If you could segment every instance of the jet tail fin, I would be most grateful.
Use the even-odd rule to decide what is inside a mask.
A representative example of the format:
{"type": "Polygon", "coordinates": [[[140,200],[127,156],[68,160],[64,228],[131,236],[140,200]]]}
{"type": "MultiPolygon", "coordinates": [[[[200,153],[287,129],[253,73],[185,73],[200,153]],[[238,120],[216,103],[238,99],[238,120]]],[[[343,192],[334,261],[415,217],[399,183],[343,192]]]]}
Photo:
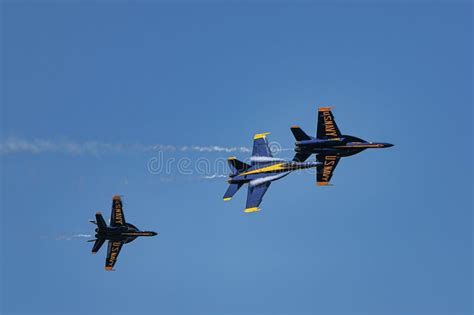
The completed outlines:
{"type": "Polygon", "coordinates": [[[291,129],[292,132],[296,140],[296,141],[311,140],[311,137],[306,134],[299,126],[292,126],[291,129]]]}
{"type": "Polygon", "coordinates": [[[251,166],[241,161],[234,157],[229,157],[228,160],[229,167],[231,170],[233,174],[235,174],[243,172],[249,169],[251,166]]]}
{"type": "Polygon", "coordinates": [[[102,229],[106,229],[107,225],[101,213],[102,212],[97,212],[96,215],[96,223],[100,231],[102,229]]]}
{"type": "Polygon", "coordinates": [[[226,201],[230,200],[241,187],[244,184],[239,183],[239,184],[232,183],[234,184],[230,184],[228,188],[223,197],[224,201],[226,201]]]}

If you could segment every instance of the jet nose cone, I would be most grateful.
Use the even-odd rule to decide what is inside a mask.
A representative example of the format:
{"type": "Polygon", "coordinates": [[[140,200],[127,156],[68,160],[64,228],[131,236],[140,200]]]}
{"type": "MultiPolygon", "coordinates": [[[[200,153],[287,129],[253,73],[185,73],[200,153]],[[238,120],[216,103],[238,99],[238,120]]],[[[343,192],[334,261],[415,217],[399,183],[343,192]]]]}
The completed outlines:
{"type": "Polygon", "coordinates": [[[394,145],[390,143],[384,143],[384,147],[386,148],[391,147],[395,146],[394,145]]]}
{"type": "Polygon", "coordinates": [[[152,237],[153,236],[155,236],[159,233],[155,232],[151,232],[152,237]]]}

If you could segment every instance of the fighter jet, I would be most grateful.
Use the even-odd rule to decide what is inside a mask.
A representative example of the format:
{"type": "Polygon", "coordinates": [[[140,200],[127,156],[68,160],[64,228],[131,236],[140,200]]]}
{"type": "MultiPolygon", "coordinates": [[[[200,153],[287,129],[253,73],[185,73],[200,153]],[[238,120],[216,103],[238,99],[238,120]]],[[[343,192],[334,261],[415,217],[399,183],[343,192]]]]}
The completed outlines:
{"type": "Polygon", "coordinates": [[[105,270],[112,271],[123,244],[130,243],[138,237],[141,236],[154,236],[158,233],[150,231],[140,231],[138,228],[131,224],[126,222],[123,211],[121,197],[116,194],[113,198],[111,215],[110,220],[110,226],[107,225],[100,211],[96,213],[96,221],[89,221],[92,223],[97,225],[95,239],[88,242],[95,242],[92,251],[93,255],[97,253],[106,240],[108,240],[108,246],[105,266],[105,270]]]}
{"type": "Polygon", "coordinates": [[[369,142],[353,136],[341,134],[331,111],[332,107],[319,107],[318,112],[317,137],[308,136],[299,126],[292,126],[291,130],[296,140],[294,161],[303,162],[312,154],[316,154],[316,160],[321,163],[317,168],[317,185],[322,186],[329,185],[331,178],[340,158],[350,156],[369,148],[383,148],[392,147],[394,144],[369,142]]]}
{"type": "Polygon", "coordinates": [[[248,184],[248,190],[246,206],[244,212],[248,213],[260,211],[259,206],[265,193],[270,185],[272,181],[282,178],[295,170],[315,167],[320,163],[314,162],[308,162],[304,163],[293,161],[286,161],[273,157],[266,136],[270,133],[263,133],[254,135],[253,151],[250,160],[251,164],[240,161],[235,157],[229,157],[228,162],[231,173],[228,180],[229,186],[223,198],[226,201],[230,200],[233,196],[244,184],[248,184]]]}

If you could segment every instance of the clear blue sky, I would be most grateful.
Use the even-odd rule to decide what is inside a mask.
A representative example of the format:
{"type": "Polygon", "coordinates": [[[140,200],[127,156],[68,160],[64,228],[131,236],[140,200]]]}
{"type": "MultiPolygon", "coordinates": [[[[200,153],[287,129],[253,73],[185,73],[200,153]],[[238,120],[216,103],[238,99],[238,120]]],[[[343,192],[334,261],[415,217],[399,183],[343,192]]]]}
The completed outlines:
{"type": "MultiPolygon", "coordinates": [[[[457,314],[472,314],[472,143],[472,3],[455,4],[405,1],[399,4],[272,4],[263,2],[239,4],[185,3],[56,1],[45,4],[2,2],[1,132],[3,152],[1,156],[1,313],[6,314],[457,314]],[[270,139],[289,149],[294,142],[288,127],[297,123],[309,133],[315,133],[316,107],[331,104],[341,131],[369,140],[395,143],[391,149],[367,151],[341,161],[332,180],[334,187],[316,187],[314,174],[292,174],[271,186],[262,204],[262,212],[251,216],[243,213],[246,191],[240,191],[229,204],[221,200],[226,187],[224,179],[205,180],[196,175],[184,176],[173,170],[169,176],[149,174],[146,164],[157,152],[144,150],[147,145],[249,147],[254,133],[271,131],[270,139]],[[105,248],[96,257],[90,254],[91,244],[75,234],[94,234],[90,220],[98,209],[109,215],[112,194],[123,194],[126,219],[141,228],[160,232],[156,238],[139,239],[123,248],[114,272],[104,272],[105,248]]],[[[165,152],[165,158],[218,159],[233,155],[245,159],[247,152],[203,152],[165,152]]],[[[281,156],[291,157],[291,150],[281,156]]]]}

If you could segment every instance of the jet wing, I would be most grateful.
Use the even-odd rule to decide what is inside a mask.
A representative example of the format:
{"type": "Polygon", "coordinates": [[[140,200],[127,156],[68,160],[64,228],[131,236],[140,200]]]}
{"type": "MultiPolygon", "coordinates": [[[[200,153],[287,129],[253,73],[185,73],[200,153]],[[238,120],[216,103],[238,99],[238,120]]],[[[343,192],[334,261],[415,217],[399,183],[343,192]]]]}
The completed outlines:
{"type": "Polygon", "coordinates": [[[126,224],[125,219],[123,212],[121,197],[117,195],[116,194],[113,198],[112,208],[110,220],[110,224],[113,228],[114,227],[122,226],[126,224]]]}
{"type": "Polygon", "coordinates": [[[331,111],[332,107],[320,107],[318,110],[317,139],[337,139],[341,138],[341,134],[339,129],[334,119],[334,117],[331,111]]]}
{"type": "Polygon", "coordinates": [[[248,190],[246,206],[246,209],[243,211],[248,213],[253,212],[259,211],[260,209],[258,208],[261,202],[263,197],[271,183],[270,181],[266,182],[259,185],[249,185],[248,190]]]}
{"type": "Polygon", "coordinates": [[[114,241],[110,240],[108,243],[107,257],[106,258],[105,269],[108,271],[112,271],[115,264],[117,260],[117,258],[124,243],[121,241],[114,241]]]}
{"type": "Polygon", "coordinates": [[[329,183],[332,177],[334,171],[339,161],[340,157],[333,155],[322,155],[320,154],[316,156],[317,161],[321,163],[322,164],[317,165],[317,185],[320,186],[325,186],[329,185],[329,183]]]}
{"type": "Polygon", "coordinates": [[[262,133],[260,134],[256,134],[254,137],[252,156],[253,157],[273,157],[273,156],[269,147],[267,138],[265,137],[270,133],[262,133]]]}

